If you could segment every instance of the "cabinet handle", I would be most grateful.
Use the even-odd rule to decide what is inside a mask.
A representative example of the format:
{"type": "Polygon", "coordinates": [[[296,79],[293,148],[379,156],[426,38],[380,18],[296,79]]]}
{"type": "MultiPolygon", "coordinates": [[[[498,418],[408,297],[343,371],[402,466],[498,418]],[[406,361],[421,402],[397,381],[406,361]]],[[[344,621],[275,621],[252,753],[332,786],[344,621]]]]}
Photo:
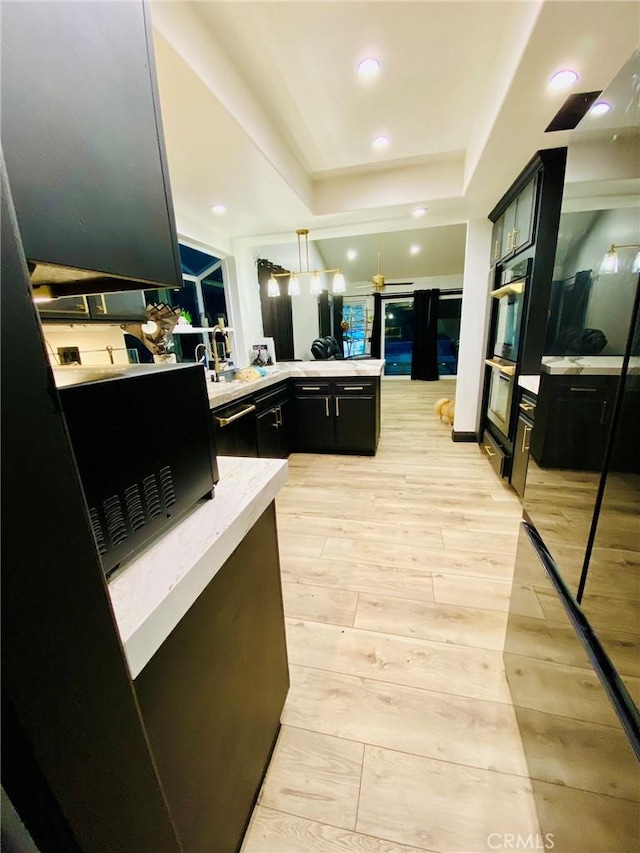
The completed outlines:
{"type": "Polygon", "coordinates": [[[507,235],[507,245],[506,247],[507,253],[510,252],[512,248],[511,241],[512,236],[512,232],[510,230],[507,235]]]}
{"type": "Polygon", "coordinates": [[[338,417],[340,416],[339,403],[339,399],[336,395],[335,399],[336,409],[336,416],[338,417]]]}
{"type": "Polygon", "coordinates": [[[278,428],[279,426],[279,422],[278,409],[277,407],[272,410],[274,415],[275,415],[275,422],[271,424],[273,427],[278,428]]]}
{"type": "Polygon", "coordinates": [[[301,390],[306,391],[317,391],[321,390],[320,386],[303,386],[302,385],[301,390]]]}
{"type": "Polygon", "coordinates": [[[364,386],[346,386],[341,389],[343,391],[362,391],[364,390],[364,386]]]}
{"type": "Polygon", "coordinates": [[[228,418],[222,417],[216,417],[217,422],[220,427],[225,427],[237,420],[252,412],[256,410],[256,405],[251,405],[228,418]]]}
{"type": "Polygon", "coordinates": [[[485,444],[483,446],[489,458],[490,458],[496,455],[489,445],[485,444]]]}
{"type": "Polygon", "coordinates": [[[330,416],[329,407],[329,398],[327,397],[325,397],[325,408],[326,416],[328,417],[330,416]]]}
{"type": "Polygon", "coordinates": [[[512,244],[511,249],[515,249],[517,245],[517,235],[519,234],[519,230],[518,229],[514,229],[512,233],[512,244]]]}
{"type": "Polygon", "coordinates": [[[601,425],[604,425],[605,421],[605,417],[607,402],[606,400],[602,402],[602,407],[601,422],[600,420],[601,425]]]}
{"type": "Polygon", "coordinates": [[[527,413],[531,412],[535,410],[535,406],[534,405],[529,403],[522,402],[519,404],[519,408],[526,413],[527,413]]]}
{"type": "Polygon", "coordinates": [[[526,444],[527,433],[532,431],[532,428],[525,424],[523,435],[522,444],[522,452],[524,453],[529,451],[529,445],[526,444]]]}
{"type": "Polygon", "coordinates": [[[582,392],[597,393],[598,389],[597,388],[585,387],[570,387],[570,392],[582,392]]]}
{"type": "Polygon", "coordinates": [[[496,240],[495,244],[494,255],[494,260],[498,259],[500,255],[500,241],[496,240]]]}

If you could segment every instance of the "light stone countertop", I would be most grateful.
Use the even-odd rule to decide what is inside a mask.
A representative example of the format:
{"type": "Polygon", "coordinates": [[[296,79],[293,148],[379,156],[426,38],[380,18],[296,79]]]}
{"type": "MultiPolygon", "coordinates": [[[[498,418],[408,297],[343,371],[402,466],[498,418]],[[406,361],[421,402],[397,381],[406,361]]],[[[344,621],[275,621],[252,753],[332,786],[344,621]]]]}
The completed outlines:
{"type": "Polygon", "coordinates": [[[379,377],[382,373],[386,361],[382,359],[346,359],[342,360],[287,362],[280,362],[273,367],[267,369],[269,374],[249,382],[236,381],[220,383],[207,382],[207,389],[211,407],[218,407],[241,397],[291,378],[331,378],[357,376],[379,377]]]}
{"type": "Polygon", "coordinates": [[[540,377],[539,375],[521,375],[518,379],[518,385],[524,389],[537,396],[539,391],[540,377]]]}
{"type": "MultiPolygon", "coordinates": [[[[622,356],[592,355],[594,356],[543,356],[541,366],[542,372],[554,375],[574,375],[581,374],[589,376],[602,375],[620,375],[623,360],[622,356]]],[[[629,365],[629,373],[640,373],[640,357],[631,357],[629,365]]]]}
{"type": "Polygon", "coordinates": [[[218,457],[220,476],[213,500],[202,500],[171,528],[136,557],[120,568],[107,586],[132,679],[137,676],[273,500],[287,480],[287,462],[282,460],[218,457]]]}

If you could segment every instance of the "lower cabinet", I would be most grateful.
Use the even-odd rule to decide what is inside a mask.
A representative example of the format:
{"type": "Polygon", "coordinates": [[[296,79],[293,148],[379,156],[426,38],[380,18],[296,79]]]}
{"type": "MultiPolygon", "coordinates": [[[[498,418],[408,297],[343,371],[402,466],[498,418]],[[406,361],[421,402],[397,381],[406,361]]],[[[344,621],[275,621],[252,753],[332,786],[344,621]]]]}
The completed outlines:
{"type": "Polygon", "coordinates": [[[255,398],[257,414],[256,419],[258,457],[275,458],[286,458],[292,450],[294,435],[294,413],[286,384],[270,393],[255,398]]]}
{"type": "Polygon", "coordinates": [[[256,406],[249,400],[245,399],[227,407],[215,410],[212,414],[214,422],[214,429],[217,455],[223,456],[256,457],[258,453],[256,433],[255,414],[256,406]]]}
{"type": "Polygon", "coordinates": [[[135,680],[135,690],[159,775],[184,853],[229,853],[239,848],[280,728],[280,718],[289,683],[274,504],[271,504],[135,680]]]}
{"type": "Polygon", "coordinates": [[[345,453],[371,455],[375,454],[379,433],[379,380],[339,379],[312,387],[300,381],[295,383],[296,433],[296,449],[300,451],[345,453]]]}
{"type": "Polygon", "coordinates": [[[518,420],[512,460],[512,467],[510,479],[510,483],[521,498],[523,497],[524,493],[529,454],[529,444],[532,426],[530,421],[524,417],[520,416],[518,420]]]}
{"type": "Polygon", "coordinates": [[[590,376],[586,375],[562,376],[542,374],[536,414],[536,427],[533,432],[531,443],[531,454],[540,467],[571,469],[591,471],[600,469],[603,462],[617,385],[619,376],[590,376]]]}
{"type": "Polygon", "coordinates": [[[506,476],[508,472],[509,462],[509,458],[500,445],[486,429],[483,434],[482,447],[488,458],[491,465],[500,477],[506,476]]]}
{"type": "Polygon", "coordinates": [[[331,396],[296,396],[295,401],[297,428],[296,437],[296,450],[314,452],[328,452],[335,449],[333,406],[333,400],[331,396]]]}

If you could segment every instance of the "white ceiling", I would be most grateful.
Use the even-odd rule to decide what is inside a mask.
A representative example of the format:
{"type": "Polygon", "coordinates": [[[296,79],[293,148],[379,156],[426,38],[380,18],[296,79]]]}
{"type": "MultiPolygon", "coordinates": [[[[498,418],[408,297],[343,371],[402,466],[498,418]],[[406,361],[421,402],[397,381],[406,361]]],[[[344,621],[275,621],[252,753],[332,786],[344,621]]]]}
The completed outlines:
{"type": "Polygon", "coordinates": [[[444,229],[487,214],[537,149],[567,144],[568,133],[543,134],[569,92],[551,93],[546,86],[553,71],[572,66],[582,77],[572,92],[603,89],[633,52],[638,40],[638,4],[623,2],[542,2],[455,2],[357,2],[174,2],[151,3],[161,104],[173,197],[180,231],[229,253],[239,246],[294,243],[296,228],[307,227],[327,266],[345,267],[344,251],[365,235],[400,233],[382,245],[381,270],[389,278],[452,274],[441,270],[459,271],[462,228],[444,229]],[[362,81],[355,72],[356,63],[366,55],[376,55],[384,64],[379,78],[362,81]],[[388,149],[373,151],[370,140],[382,132],[392,139],[388,149]],[[407,259],[406,241],[430,247],[407,259]],[[416,221],[410,214],[414,206],[428,206],[426,217],[416,221]],[[226,204],[227,214],[215,216],[208,207],[217,201],[226,204]]]}

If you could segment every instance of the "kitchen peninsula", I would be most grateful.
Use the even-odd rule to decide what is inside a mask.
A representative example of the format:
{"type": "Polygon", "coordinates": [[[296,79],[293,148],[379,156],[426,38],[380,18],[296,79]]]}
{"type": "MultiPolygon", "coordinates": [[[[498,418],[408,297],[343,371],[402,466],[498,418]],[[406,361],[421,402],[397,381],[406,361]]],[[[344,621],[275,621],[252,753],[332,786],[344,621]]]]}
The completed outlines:
{"type": "Polygon", "coordinates": [[[267,369],[267,373],[248,382],[208,383],[209,400],[212,408],[218,453],[223,456],[251,456],[286,458],[290,452],[320,452],[375,455],[380,431],[380,378],[386,361],[378,359],[285,362],[267,369]]]}
{"type": "Polygon", "coordinates": [[[143,552],[118,570],[108,588],[134,689],[169,807],[185,850],[202,850],[215,838],[218,850],[233,850],[239,846],[280,727],[280,715],[289,686],[274,501],[287,476],[287,462],[268,459],[233,459],[219,458],[220,479],[213,500],[203,501],[143,552]]]}

